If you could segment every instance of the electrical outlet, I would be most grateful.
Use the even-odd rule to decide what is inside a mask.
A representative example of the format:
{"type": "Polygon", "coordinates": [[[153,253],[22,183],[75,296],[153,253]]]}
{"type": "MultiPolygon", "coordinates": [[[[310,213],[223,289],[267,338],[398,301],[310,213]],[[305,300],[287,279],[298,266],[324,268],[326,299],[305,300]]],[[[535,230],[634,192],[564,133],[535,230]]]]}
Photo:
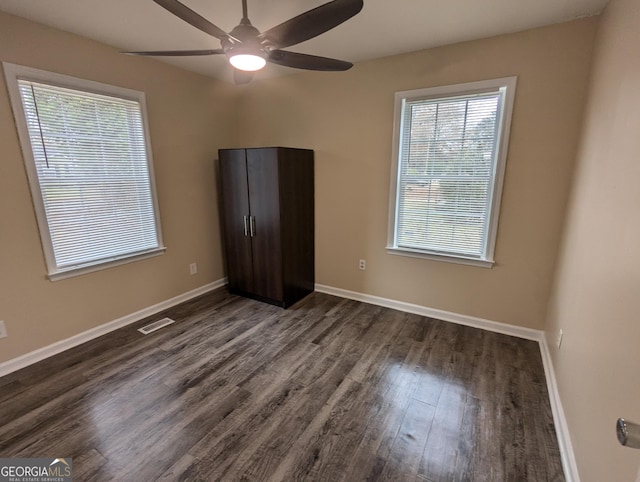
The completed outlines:
{"type": "Polygon", "coordinates": [[[0,338],[4,338],[8,336],[7,329],[6,331],[6,326],[4,321],[0,320],[0,338]]]}
{"type": "Polygon", "coordinates": [[[359,269],[362,270],[366,270],[366,260],[362,259],[360,259],[359,262],[359,269]]]}
{"type": "Polygon", "coordinates": [[[563,336],[563,331],[564,330],[560,329],[556,340],[556,345],[559,350],[561,347],[563,336]]]}
{"type": "Polygon", "coordinates": [[[197,274],[198,270],[197,267],[197,263],[194,262],[194,263],[189,264],[190,274],[193,275],[197,274]]]}

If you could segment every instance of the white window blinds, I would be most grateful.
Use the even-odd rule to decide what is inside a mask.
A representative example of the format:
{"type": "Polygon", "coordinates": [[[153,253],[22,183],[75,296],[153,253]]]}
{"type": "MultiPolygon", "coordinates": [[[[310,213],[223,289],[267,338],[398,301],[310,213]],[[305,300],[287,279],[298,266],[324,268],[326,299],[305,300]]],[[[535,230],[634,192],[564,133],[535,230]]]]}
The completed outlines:
{"type": "Polygon", "coordinates": [[[17,79],[33,160],[41,202],[41,228],[47,230],[43,237],[50,275],[145,254],[162,249],[150,163],[140,102],[131,99],[67,88],[29,80],[17,79]]]}
{"type": "Polygon", "coordinates": [[[492,215],[497,217],[495,188],[505,101],[506,88],[497,87],[458,95],[450,93],[439,96],[406,96],[401,100],[397,150],[398,154],[393,226],[394,230],[390,247],[394,249],[481,260],[489,260],[493,251],[491,231],[492,215]]]}

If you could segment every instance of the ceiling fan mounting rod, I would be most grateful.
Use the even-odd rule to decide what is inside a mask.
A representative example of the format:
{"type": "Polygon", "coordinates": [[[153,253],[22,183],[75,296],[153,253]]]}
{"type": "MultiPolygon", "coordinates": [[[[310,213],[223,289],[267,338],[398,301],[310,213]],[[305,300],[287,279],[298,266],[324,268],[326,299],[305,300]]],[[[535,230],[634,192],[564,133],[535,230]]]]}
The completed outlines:
{"type": "Polygon", "coordinates": [[[242,6],[243,14],[242,21],[247,20],[248,22],[248,13],[247,4],[247,0],[242,0],[242,6]]]}

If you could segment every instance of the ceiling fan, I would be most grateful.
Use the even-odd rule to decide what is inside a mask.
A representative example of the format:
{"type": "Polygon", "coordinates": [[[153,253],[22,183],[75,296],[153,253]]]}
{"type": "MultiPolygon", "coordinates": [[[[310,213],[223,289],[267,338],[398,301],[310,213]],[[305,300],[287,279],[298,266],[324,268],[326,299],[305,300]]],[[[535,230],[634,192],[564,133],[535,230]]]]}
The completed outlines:
{"type": "Polygon", "coordinates": [[[227,33],[177,0],[152,0],[191,25],[220,40],[221,49],[124,52],[133,55],[156,56],[192,56],[225,54],[234,68],[234,79],[237,84],[248,83],[252,78],[254,72],[264,67],[267,62],[294,68],[323,71],[343,71],[353,67],[352,63],[340,60],[288,51],[282,49],[311,39],[337,26],[360,12],[363,7],[363,0],[334,0],[305,12],[261,33],[250,22],[247,11],[247,0],[242,0],[243,15],[240,24],[227,33]]]}

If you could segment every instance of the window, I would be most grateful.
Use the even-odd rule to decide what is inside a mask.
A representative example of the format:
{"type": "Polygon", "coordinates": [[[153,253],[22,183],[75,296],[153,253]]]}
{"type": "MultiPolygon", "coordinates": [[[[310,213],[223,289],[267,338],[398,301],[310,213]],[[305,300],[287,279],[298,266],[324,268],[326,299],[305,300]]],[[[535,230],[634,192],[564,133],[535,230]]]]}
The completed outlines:
{"type": "Polygon", "coordinates": [[[516,77],[395,93],[394,152],[391,191],[388,249],[389,253],[463,263],[488,267],[492,266],[502,184],[516,77]]]}
{"type": "Polygon", "coordinates": [[[163,252],[146,117],[144,93],[91,82],[21,66],[3,63],[40,231],[49,278],[53,280],[102,268],[163,252]]]}

